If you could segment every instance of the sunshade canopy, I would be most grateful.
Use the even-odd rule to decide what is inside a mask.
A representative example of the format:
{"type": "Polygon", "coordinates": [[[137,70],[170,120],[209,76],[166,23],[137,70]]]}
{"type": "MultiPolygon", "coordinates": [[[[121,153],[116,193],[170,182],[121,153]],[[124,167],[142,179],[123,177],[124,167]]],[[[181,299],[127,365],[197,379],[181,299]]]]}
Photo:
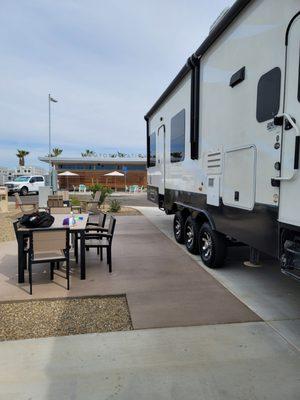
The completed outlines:
{"type": "Polygon", "coordinates": [[[119,177],[124,176],[124,174],[117,171],[112,171],[114,172],[106,173],[105,176],[119,177]]]}
{"type": "Polygon", "coordinates": [[[79,176],[77,175],[79,174],[68,171],[64,171],[66,172],[59,173],[58,176],[79,176]]]}

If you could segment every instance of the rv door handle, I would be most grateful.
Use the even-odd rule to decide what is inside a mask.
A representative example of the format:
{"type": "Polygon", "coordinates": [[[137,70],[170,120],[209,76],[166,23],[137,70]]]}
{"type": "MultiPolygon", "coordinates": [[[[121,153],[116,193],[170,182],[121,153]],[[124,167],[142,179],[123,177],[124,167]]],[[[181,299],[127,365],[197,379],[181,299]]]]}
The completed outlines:
{"type": "Polygon", "coordinates": [[[294,162],[294,170],[298,170],[299,168],[299,159],[300,143],[300,136],[297,135],[295,138],[295,145],[294,162]]]}
{"type": "Polygon", "coordinates": [[[283,114],[278,114],[278,115],[274,117],[274,125],[277,126],[282,126],[285,119],[285,129],[288,130],[292,128],[294,128],[296,132],[296,133],[298,137],[300,134],[300,132],[298,127],[296,124],[296,120],[286,113],[281,113],[283,114]]]}

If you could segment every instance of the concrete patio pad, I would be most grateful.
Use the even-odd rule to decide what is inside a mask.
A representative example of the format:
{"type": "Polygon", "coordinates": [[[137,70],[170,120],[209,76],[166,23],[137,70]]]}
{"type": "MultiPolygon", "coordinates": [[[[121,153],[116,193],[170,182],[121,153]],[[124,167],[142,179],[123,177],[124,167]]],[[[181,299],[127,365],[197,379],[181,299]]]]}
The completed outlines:
{"type": "MultiPolygon", "coordinates": [[[[261,319],[205,271],[143,216],[117,217],[117,228],[113,248],[113,274],[109,275],[106,262],[101,263],[94,249],[87,252],[87,278],[84,282],[78,278],[78,268],[73,261],[74,272],[69,293],[65,288],[65,281],[56,277],[56,284],[49,281],[49,266],[34,266],[33,283],[33,298],[48,298],[70,296],[126,294],[134,329],[181,326],[257,321],[261,319]]],[[[31,299],[27,292],[28,283],[20,287],[17,283],[16,269],[17,271],[16,243],[12,242],[0,244],[0,301],[31,299]]]]}
{"type": "Polygon", "coordinates": [[[0,343],[0,375],[1,399],[10,400],[106,400],[110,399],[131,400],[237,400],[283,400],[298,400],[300,391],[299,369],[300,365],[299,353],[266,324],[262,322],[238,324],[134,331],[84,335],[0,343]]]}

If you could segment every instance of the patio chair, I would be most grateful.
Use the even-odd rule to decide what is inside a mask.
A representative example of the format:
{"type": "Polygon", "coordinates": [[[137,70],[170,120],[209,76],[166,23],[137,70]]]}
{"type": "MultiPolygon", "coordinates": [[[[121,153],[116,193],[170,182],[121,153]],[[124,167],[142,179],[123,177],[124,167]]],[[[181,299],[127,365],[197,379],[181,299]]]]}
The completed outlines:
{"type": "Polygon", "coordinates": [[[85,239],[85,246],[87,250],[91,248],[96,248],[98,255],[100,252],[100,256],[101,262],[103,259],[103,249],[106,249],[107,255],[107,263],[109,266],[109,273],[113,272],[112,271],[112,251],[111,253],[112,243],[115,229],[116,219],[110,215],[110,220],[108,229],[102,228],[98,228],[94,227],[86,230],[85,239]]]}
{"type": "Polygon", "coordinates": [[[78,187],[78,191],[80,192],[84,192],[85,194],[86,190],[86,186],[84,184],[80,184],[78,187]]]}
{"type": "Polygon", "coordinates": [[[98,207],[101,197],[101,191],[96,191],[96,192],[93,199],[89,200],[84,202],[85,206],[85,211],[91,214],[97,214],[99,213],[99,209],[98,207]]]}
{"type": "Polygon", "coordinates": [[[67,280],[67,291],[70,287],[69,248],[69,228],[56,228],[48,229],[42,228],[44,229],[38,229],[31,231],[29,242],[29,256],[28,269],[29,273],[30,295],[32,295],[32,265],[40,263],[50,263],[50,279],[53,280],[55,275],[63,277],[67,280]],[[65,278],[61,273],[54,271],[55,263],[66,262],[66,274],[65,278]]]}
{"type": "Polygon", "coordinates": [[[27,202],[24,204],[18,193],[15,193],[14,195],[17,208],[20,208],[24,215],[25,214],[30,214],[38,211],[38,204],[31,202],[33,203],[27,203],[27,202]]]}
{"type": "Polygon", "coordinates": [[[70,214],[72,210],[72,207],[54,207],[50,208],[50,214],[70,214]]]}

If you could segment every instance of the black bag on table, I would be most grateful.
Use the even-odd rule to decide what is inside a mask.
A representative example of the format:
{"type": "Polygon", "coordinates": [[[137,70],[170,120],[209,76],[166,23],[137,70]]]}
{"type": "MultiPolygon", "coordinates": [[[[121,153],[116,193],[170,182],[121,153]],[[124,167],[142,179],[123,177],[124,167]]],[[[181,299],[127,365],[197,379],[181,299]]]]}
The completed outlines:
{"type": "Polygon", "coordinates": [[[50,227],[53,223],[54,221],[54,217],[47,212],[35,212],[35,213],[23,215],[20,220],[19,223],[27,228],[46,228],[50,227]]]}

